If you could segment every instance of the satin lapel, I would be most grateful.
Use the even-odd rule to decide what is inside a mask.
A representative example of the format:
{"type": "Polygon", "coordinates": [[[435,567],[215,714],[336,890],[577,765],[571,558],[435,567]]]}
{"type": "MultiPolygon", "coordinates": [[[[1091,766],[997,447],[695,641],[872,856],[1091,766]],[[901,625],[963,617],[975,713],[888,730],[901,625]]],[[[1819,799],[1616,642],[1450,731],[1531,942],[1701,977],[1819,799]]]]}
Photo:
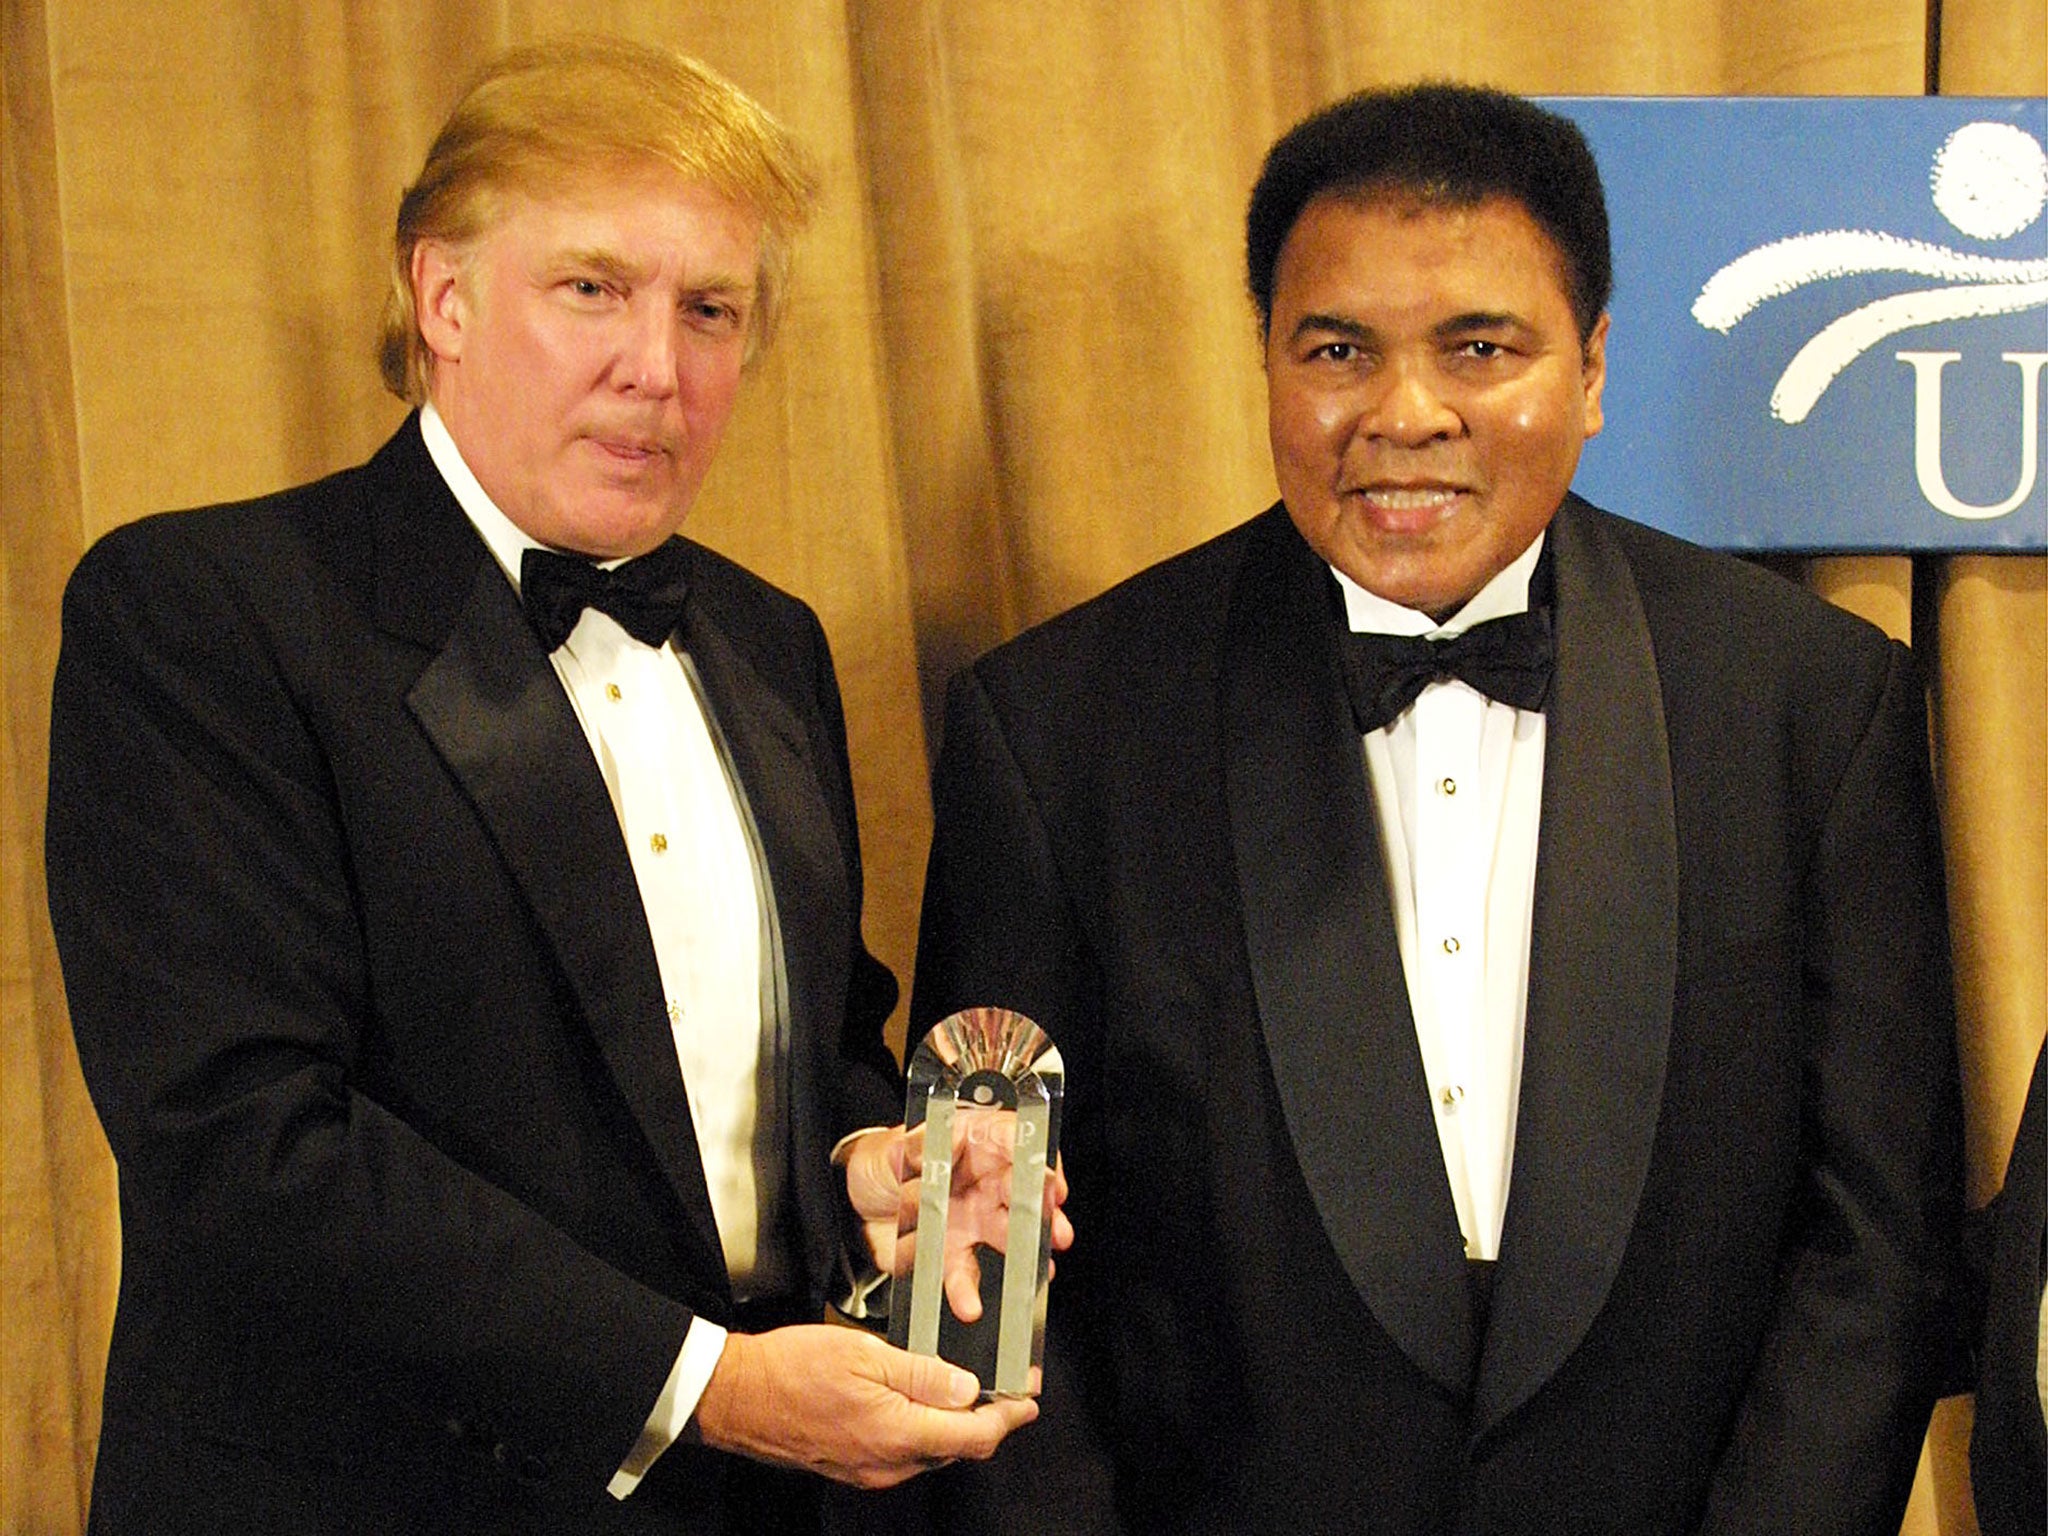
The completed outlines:
{"type": "Polygon", "coordinates": [[[469,585],[444,640],[408,694],[407,705],[471,800],[551,946],[612,1074],[688,1215],[703,1273],[723,1273],[722,1252],[671,1038],[651,939],[610,799],[569,701],[518,606],[513,590],[464,521],[459,526],[476,544],[469,585]]]}
{"type": "Polygon", "coordinates": [[[1497,1422],[1541,1387],[1585,1336],[1616,1277],[1644,1187],[1663,1091],[1676,971],[1677,853],[1668,743],[1655,655],[1633,576],[1621,552],[1586,508],[1570,501],[1552,523],[1557,583],[1557,663],[1547,729],[1525,1047],[1511,1182],[1492,1315],[1474,1403],[1475,1434],[1497,1422]]]}
{"type": "Polygon", "coordinates": [[[807,1274],[814,1282],[833,1273],[838,1229],[838,1200],[828,1171],[836,1112],[831,1071],[837,1058],[849,981],[847,965],[851,897],[844,851],[838,841],[809,736],[796,704],[774,690],[721,627],[712,605],[693,596],[685,631],[687,650],[706,693],[766,867],[773,967],[787,1054],[791,1169],[807,1274]]]}
{"type": "Polygon", "coordinates": [[[1276,511],[1251,545],[1232,600],[1222,670],[1223,749],[1227,804],[1256,1003],[1281,1104],[1306,1183],[1341,1262],[1376,1319],[1417,1367],[1460,1395],[1471,1383],[1474,1352],[1461,1238],[1434,1126],[1395,933],[1361,746],[1344,701],[1334,622],[1325,622],[1327,574],[1286,519],[1276,511]]]}

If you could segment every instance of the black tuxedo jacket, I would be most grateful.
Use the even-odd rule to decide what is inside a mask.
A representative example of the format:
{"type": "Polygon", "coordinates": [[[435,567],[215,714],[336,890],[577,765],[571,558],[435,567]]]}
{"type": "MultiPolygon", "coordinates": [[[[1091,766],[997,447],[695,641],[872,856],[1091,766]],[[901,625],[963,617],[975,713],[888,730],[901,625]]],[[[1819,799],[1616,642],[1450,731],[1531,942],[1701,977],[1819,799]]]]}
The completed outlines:
{"type": "Polygon", "coordinates": [[[2039,1381],[2044,1272],[2048,1270],[2048,1047],[2037,1055],[2002,1190],[1993,1205],[1986,1311],[1979,1342],[1980,1369],[1971,1442],[1971,1481],[1982,1536],[2044,1536],[2048,1531],[2048,1431],[2039,1381]]]}
{"type": "Polygon", "coordinates": [[[943,747],[912,1027],[973,1003],[1021,1008],[1052,1032],[1066,1061],[1065,1159],[1078,1238],[1053,1281],[1042,1422],[944,1492],[971,1500],[1011,1483],[988,1507],[1025,1528],[1426,1533],[1896,1532],[1933,1393],[1946,1309],[1945,1241],[1957,1205],[1958,1123],[1946,928],[1919,689],[1906,650],[1777,578],[1572,502],[1553,521],[1558,655],[1547,737],[1525,1052],[1510,1196],[1488,1330],[1479,1333],[1410,1013],[1360,743],[1343,698],[1332,579],[1278,508],[997,651],[955,682],[943,747]]]}
{"type": "MultiPolygon", "coordinates": [[[[733,1306],[646,924],[617,820],[581,727],[512,590],[438,475],[412,420],[365,466],[259,502],[145,520],[112,533],[84,558],[67,590],[53,722],[47,851],[51,904],[82,1063],[119,1167],[124,1253],[92,1517],[104,1532],[713,1530],[724,1457],[679,1444],[623,1504],[604,1487],[637,1437],[695,1313],[728,1322],[733,1306]]],[[[824,637],[807,607],[695,546],[683,640],[701,675],[765,854],[788,1004],[789,1161],[810,1303],[821,1305],[839,1230],[828,1148],[840,1130],[897,1117],[897,1073],[881,1033],[895,985],[859,937],[861,875],[840,705],[824,637]]]]}

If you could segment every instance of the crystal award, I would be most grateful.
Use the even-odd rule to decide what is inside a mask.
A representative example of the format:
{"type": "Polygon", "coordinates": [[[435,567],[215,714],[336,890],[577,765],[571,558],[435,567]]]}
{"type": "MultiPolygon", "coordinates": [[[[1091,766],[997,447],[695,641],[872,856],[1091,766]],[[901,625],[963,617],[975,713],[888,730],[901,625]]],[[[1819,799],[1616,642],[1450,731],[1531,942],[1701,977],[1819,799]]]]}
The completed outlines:
{"type": "Polygon", "coordinates": [[[919,1171],[906,1189],[900,1212],[898,1250],[912,1252],[911,1267],[892,1287],[890,1339],[913,1353],[939,1356],[978,1375],[984,1399],[1033,1395],[1042,1354],[1050,1253],[1050,1185],[1056,1165],[1063,1077],[1062,1059],[1048,1036],[1027,1017],[1003,1008],[981,1007],[952,1014],[932,1029],[910,1057],[905,1123],[918,1148],[919,1171]],[[946,1293],[948,1273],[980,1298],[980,1316],[967,1321],[946,1293]]]}

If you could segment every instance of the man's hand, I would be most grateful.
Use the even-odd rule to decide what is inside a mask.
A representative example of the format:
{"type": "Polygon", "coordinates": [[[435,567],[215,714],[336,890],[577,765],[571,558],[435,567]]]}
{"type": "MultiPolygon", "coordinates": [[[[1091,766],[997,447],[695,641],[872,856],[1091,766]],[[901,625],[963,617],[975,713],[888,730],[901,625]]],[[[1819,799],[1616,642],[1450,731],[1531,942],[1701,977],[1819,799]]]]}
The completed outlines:
{"type": "Polygon", "coordinates": [[[961,1459],[986,1460],[1010,1431],[1037,1418],[1037,1404],[1029,1399],[1000,1399],[975,1407],[980,1387],[972,1373],[933,1357],[908,1354],[859,1329],[829,1325],[798,1325],[756,1335],[730,1334],[691,1422],[703,1444],[871,1490],[893,1486],[923,1471],[961,1459]]]}
{"type": "MultiPolygon", "coordinates": [[[[1013,1113],[965,1111],[956,1112],[944,1283],[951,1310],[962,1322],[973,1323],[981,1317],[979,1246],[1003,1252],[1007,1241],[1015,1120],[1013,1113]]],[[[908,1273],[915,1251],[924,1126],[909,1132],[900,1126],[864,1135],[854,1143],[846,1163],[847,1195],[861,1222],[869,1253],[877,1268],[895,1277],[908,1273]]],[[[1046,1199],[1052,1210],[1051,1248],[1058,1252],[1071,1247],[1075,1232],[1062,1207],[1068,1191],[1063,1168],[1056,1164],[1047,1180],[1046,1199]]]]}

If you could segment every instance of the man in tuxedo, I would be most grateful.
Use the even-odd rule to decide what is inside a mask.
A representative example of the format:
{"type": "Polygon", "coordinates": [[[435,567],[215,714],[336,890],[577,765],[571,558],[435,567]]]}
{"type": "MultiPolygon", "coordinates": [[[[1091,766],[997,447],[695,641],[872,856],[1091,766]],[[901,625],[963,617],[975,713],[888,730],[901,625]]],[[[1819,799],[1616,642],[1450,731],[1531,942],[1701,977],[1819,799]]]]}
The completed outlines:
{"type": "Polygon", "coordinates": [[[1042,1420],[986,1469],[956,1468],[943,1491],[1015,1529],[1424,1533],[1896,1532],[1946,1344],[1945,1245],[1958,1200],[1958,1117],[1945,920],[1919,685],[1906,649],[1776,577],[1599,511],[1568,493],[1583,442],[1601,427],[1610,264],[1598,169],[1572,125],[1510,95],[1436,84],[1346,99],[1294,128],[1269,154],[1248,211],[1248,273],[1262,333],[1279,506],[997,650],[956,680],[948,702],[912,1027],[974,1003],[1018,1008],[1051,1032],[1066,1063],[1065,1157],[1078,1242],[1053,1282],[1042,1420]]]}
{"type": "Polygon", "coordinates": [[[676,533],[719,444],[746,362],[769,338],[813,182],[797,147],[758,105],[693,60],[620,43],[566,40],[511,54],[488,70],[453,112],[399,211],[385,378],[419,408],[367,465],[260,501],[146,520],[102,540],[69,584],[53,722],[48,851],[51,902],[83,1066],[120,1168],[124,1257],[91,1519],[96,1532],[802,1531],[816,1524],[822,1480],[882,1486],[952,1458],[986,1456],[1031,1407],[975,1404],[972,1376],[823,1321],[842,1231],[856,1228],[831,1157],[843,1132],[896,1120],[900,1079],[881,1033],[896,987],[860,939],[861,873],[840,703],[823,632],[806,606],[676,533]]]}

